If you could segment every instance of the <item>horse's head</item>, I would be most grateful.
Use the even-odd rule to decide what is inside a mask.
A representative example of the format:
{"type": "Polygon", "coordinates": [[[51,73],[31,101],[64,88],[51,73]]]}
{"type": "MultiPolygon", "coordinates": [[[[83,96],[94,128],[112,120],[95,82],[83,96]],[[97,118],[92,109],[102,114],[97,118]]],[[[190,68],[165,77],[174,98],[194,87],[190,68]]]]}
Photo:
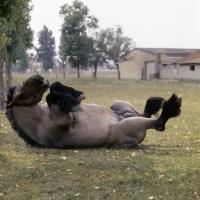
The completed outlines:
{"type": "Polygon", "coordinates": [[[8,98],[7,106],[5,107],[20,106],[18,105],[25,106],[30,106],[35,105],[39,102],[40,102],[44,93],[49,87],[49,81],[44,81],[44,78],[39,75],[34,75],[29,78],[24,82],[20,85],[15,87],[11,87],[10,92],[14,93],[13,94],[9,94],[6,96],[10,95],[10,99],[8,98]]]}

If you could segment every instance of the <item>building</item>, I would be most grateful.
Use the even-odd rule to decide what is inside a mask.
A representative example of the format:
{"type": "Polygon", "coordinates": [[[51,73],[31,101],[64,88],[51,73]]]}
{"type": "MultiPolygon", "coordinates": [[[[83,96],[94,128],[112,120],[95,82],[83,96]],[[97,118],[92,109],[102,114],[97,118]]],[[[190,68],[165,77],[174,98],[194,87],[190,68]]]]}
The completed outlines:
{"type": "MultiPolygon", "coordinates": [[[[58,58],[54,57],[53,60],[54,64],[53,68],[48,70],[48,73],[63,73],[63,72],[67,74],[73,73],[77,73],[76,68],[72,68],[68,63],[66,64],[64,69],[63,69],[61,61],[58,58]]],[[[42,73],[46,71],[43,69],[43,65],[42,62],[40,62],[39,63],[37,54],[32,57],[32,58],[29,62],[29,66],[27,72],[30,73],[42,73]]],[[[97,73],[113,73],[117,72],[117,68],[115,64],[111,61],[107,60],[109,61],[104,62],[102,66],[100,65],[97,66],[97,73]]],[[[93,67],[83,68],[80,67],[81,74],[82,73],[91,73],[91,75],[94,71],[94,69],[93,67]]]]}
{"type": "Polygon", "coordinates": [[[176,65],[172,64],[176,61],[192,53],[198,49],[183,49],[161,48],[136,48],[126,54],[121,56],[120,59],[120,74],[122,79],[134,79],[141,80],[139,79],[148,80],[154,78],[168,79],[172,79],[177,78],[177,70],[176,65]]]}
{"type": "Polygon", "coordinates": [[[199,50],[181,59],[174,62],[174,68],[178,69],[177,70],[177,78],[180,79],[187,79],[200,80],[200,50],[199,50]]]}
{"type": "Polygon", "coordinates": [[[35,54],[29,62],[29,66],[27,70],[27,72],[32,73],[38,73],[43,71],[43,67],[42,63],[38,61],[38,58],[37,53],[36,56],[35,54]]]}
{"type": "MultiPolygon", "coordinates": [[[[27,71],[27,72],[32,73],[40,73],[46,71],[43,69],[43,65],[42,62],[40,62],[39,63],[37,54],[30,60],[29,65],[29,67],[27,71]]],[[[62,63],[58,60],[60,59],[54,58],[53,59],[54,64],[53,69],[49,69],[48,72],[51,73],[63,73],[63,71],[66,73],[70,73],[71,69],[72,70],[70,66],[66,64],[65,68],[63,70],[62,63]]]]}

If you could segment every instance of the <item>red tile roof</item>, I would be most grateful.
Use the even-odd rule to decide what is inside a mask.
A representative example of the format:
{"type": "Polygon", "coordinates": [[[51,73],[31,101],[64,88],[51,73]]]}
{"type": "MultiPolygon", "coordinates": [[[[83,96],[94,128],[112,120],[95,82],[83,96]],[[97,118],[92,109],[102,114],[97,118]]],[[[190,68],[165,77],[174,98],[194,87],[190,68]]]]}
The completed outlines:
{"type": "Polygon", "coordinates": [[[196,52],[189,54],[191,55],[188,55],[181,59],[176,61],[176,62],[173,63],[180,64],[180,65],[183,64],[200,64],[200,50],[199,50],[195,51],[196,52]]]}

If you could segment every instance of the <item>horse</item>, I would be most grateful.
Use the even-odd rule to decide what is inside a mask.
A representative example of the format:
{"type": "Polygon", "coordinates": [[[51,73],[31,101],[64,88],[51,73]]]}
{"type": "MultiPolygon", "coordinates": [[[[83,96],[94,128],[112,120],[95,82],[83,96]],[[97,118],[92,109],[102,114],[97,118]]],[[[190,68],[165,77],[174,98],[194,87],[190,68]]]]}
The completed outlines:
{"type": "Polygon", "coordinates": [[[144,141],[148,129],[154,129],[158,131],[164,131],[166,122],[171,118],[179,116],[181,112],[181,106],[182,98],[175,93],[167,100],[161,97],[150,97],[147,101],[143,112],[139,112],[131,103],[120,100],[115,100],[109,108],[101,105],[85,103],[81,103],[86,97],[84,93],[73,88],[63,85],[58,81],[51,84],[40,75],[34,75],[29,78],[19,85],[10,87],[7,92],[6,101],[5,114],[13,129],[26,143],[36,147],[69,149],[70,148],[93,148],[97,147],[116,148],[133,148],[144,141]],[[50,92],[46,97],[46,103],[42,104],[38,104],[41,100],[44,94],[50,87],[50,92]],[[162,108],[160,116],[156,113],[162,108]],[[150,118],[153,114],[157,118],[150,118]]]}

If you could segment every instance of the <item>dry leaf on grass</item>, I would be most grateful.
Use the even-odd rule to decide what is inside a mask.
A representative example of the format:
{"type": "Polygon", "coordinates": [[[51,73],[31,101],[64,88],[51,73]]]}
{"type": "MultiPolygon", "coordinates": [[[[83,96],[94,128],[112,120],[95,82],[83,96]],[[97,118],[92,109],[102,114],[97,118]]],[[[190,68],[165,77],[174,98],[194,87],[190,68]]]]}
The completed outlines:
{"type": "Polygon", "coordinates": [[[159,179],[163,178],[165,176],[163,175],[159,175],[159,179]]]}
{"type": "Polygon", "coordinates": [[[144,173],[147,175],[145,176],[150,176],[150,174],[148,173],[144,173]]]}
{"type": "Polygon", "coordinates": [[[136,153],[134,151],[132,154],[131,152],[131,157],[135,157],[136,155],[136,153]]]}

